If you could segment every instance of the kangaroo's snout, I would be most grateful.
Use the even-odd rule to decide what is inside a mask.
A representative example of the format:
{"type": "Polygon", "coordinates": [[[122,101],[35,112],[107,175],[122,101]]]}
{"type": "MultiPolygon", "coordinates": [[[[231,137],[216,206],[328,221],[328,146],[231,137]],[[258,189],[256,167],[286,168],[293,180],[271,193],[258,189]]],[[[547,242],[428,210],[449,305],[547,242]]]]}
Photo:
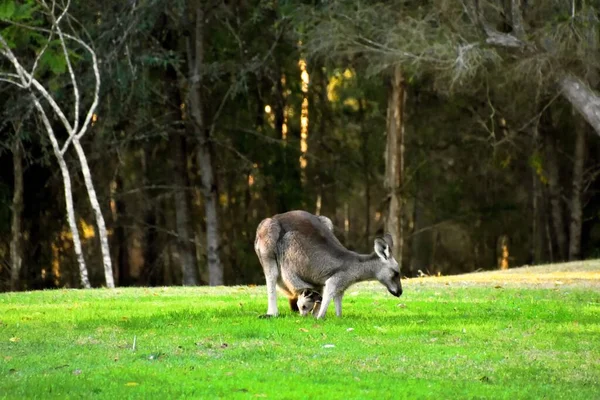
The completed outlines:
{"type": "Polygon", "coordinates": [[[393,295],[397,297],[399,297],[401,296],[403,292],[402,288],[397,288],[399,289],[388,289],[389,292],[393,295]]]}

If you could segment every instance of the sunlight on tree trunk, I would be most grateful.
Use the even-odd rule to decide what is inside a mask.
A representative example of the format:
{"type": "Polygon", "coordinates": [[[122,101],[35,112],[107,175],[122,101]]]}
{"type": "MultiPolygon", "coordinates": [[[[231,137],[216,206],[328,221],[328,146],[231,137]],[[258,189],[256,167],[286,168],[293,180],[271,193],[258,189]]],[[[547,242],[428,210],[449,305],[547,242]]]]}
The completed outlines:
{"type": "Polygon", "coordinates": [[[315,215],[319,215],[321,214],[322,200],[322,194],[319,192],[317,195],[316,203],[315,208],[315,215]]]}
{"type": "Polygon", "coordinates": [[[347,247],[349,243],[350,222],[349,217],[349,210],[348,203],[344,201],[344,242],[347,247]]]}
{"type": "Polygon", "coordinates": [[[301,59],[298,64],[301,72],[301,90],[303,99],[301,104],[300,127],[300,151],[301,153],[300,158],[301,180],[304,184],[306,180],[307,154],[308,148],[308,133],[309,121],[308,117],[309,109],[308,90],[310,78],[307,69],[307,65],[305,60],[301,59]]]}
{"type": "Polygon", "coordinates": [[[505,270],[509,269],[509,239],[507,235],[503,235],[498,238],[497,245],[497,268],[500,270],[505,270]]]}
{"type": "Polygon", "coordinates": [[[284,147],[287,143],[288,125],[288,117],[289,109],[287,105],[287,100],[285,84],[286,84],[286,77],[282,74],[280,79],[277,82],[276,100],[275,115],[275,128],[278,133],[280,133],[280,137],[284,142],[284,147]]]}

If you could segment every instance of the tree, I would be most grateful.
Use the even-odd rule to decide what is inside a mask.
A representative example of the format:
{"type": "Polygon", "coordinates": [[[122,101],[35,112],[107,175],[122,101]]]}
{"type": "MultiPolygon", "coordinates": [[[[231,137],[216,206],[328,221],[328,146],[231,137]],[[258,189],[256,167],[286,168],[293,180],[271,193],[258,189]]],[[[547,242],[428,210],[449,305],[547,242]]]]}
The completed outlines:
{"type": "Polygon", "coordinates": [[[573,159],[572,188],[570,206],[569,245],[568,259],[571,261],[579,260],[581,257],[581,234],[583,222],[583,210],[582,197],[585,159],[586,153],[586,126],[580,122],[576,127],[575,141],[573,159]]]}
{"type": "Polygon", "coordinates": [[[23,260],[22,236],[22,219],[24,191],[23,178],[23,147],[20,136],[19,138],[22,121],[16,128],[12,147],[14,184],[12,206],[11,235],[12,237],[10,245],[11,270],[10,289],[15,292],[19,287],[20,283],[20,273],[23,260]]]}
{"type": "Polygon", "coordinates": [[[398,66],[394,68],[392,76],[390,79],[391,84],[388,101],[387,118],[386,166],[385,179],[385,185],[388,192],[388,207],[386,219],[386,232],[392,234],[394,256],[401,266],[402,260],[403,241],[402,232],[402,200],[401,191],[403,179],[404,161],[404,108],[406,95],[405,92],[405,84],[400,67],[398,66]]]}
{"type": "Polygon", "coordinates": [[[223,284],[223,267],[220,260],[219,251],[219,242],[218,195],[213,170],[213,157],[212,129],[207,126],[204,115],[203,92],[204,61],[205,43],[205,20],[206,16],[203,2],[196,0],[190,2],[189,8],[192,13],[191,26],[194,33],[188,40],[187,45],[188,76],[187,74],[188,91],[187,104],[191,114],[194,134],[199,143],[197,154],[197,160],[201,175],[202,183],[202,190],[205,207],[207,253],[209,276],[209,285],[214,286],[223,284]]]}
{"type": "Polygon", "coordinates": [[[595,62],[593,54],[599,43],[595,33],[600,23],[595,15],[596,11],[593,5],[582,2],[577,8],[575,0],[570,6],[568,2],[548,1],[546,7],[538,6],[529,13],[534,16],[548,17],[553,10],[557,18],[552,21],[547,20],[538,21],[534,24],[527,22],[523,16],[528,3],[521,0],[480,2],[476,0],[465,0],[464,4],[469,13],[473,23],[480,28],[487,44],[513,50],[512,55],[518,62],[525,58],[537,58],[541,64],[548,58],[555,63],[553,74],[563,95],[594,129],[600,136],[600,97],[591,88],[597,80],[597,72],[591,71],[595,62]],[[500,10],[511,32],[500,32],[487,19],[485,15],[486,10],[500,10]],[[575,54],[576,68],[586,73],[593,81],[584,82],[566,67],[575,54]],[[526,30],[526,25],[537,25],[537,31],[531,32],[526,30]],[[536,42],[529,41],[528,37],[537,38],[536,42]],[[519,51],[526,56],[520,55],[514,51],[519,51]]]}
{"type": "MultiPolygon", "coordinates": [[[[95,214],[98,234],[101,246],[106,283],[107,287],[114,288],[114,281],[106,228],[101,208],[98,201],[86,155],[80,141],[88,129],[98,104],[100,84],[100,77],[96,55],[92,48],[78,37],[63,32],[60,23],[68,15],[69,1],[57,17],[55,13],[58,7],[55,1],[49,4],[42,0],[42,11],[50,20],[52,25],[50,29],[42,28],[19,22],[24,19],[27,23],[33,16],[32,4],[19,5],[20,9],[27,17],[20,16],[14,23],[15,26],[35,32],[42,32],[48,35],[44,46],[36,57],[29,72],[19,60],[0,31],[0,54],[7,58],[16,72],[1,74],[2,80],[29,92],[31,99],[41,119],[51,143],[53,151],[58,161],[63,178],[68,219],[80,270],[82,286],[90,287],[76,222],[71,186],[71,178],[64,156],[71,144],[75,149],[80,165],[89,199],[95,214]],[[52,95],[38,80],[35,76],[38,64],[45,52],[49,50],[49,46],[55,34],[58,36],[59,45],[69,74],[74,96],[73,113],[73,122],[71,123],[52,95]],[[80,126],[80,96],[79,89],[66,41],[67,39],[73,41],[83,47],[91,57],[92,66],[96,82],[92,101],[80,126]],[[61,147],[46,111],[40,102],[40,98],[46,101],[69,135],[61,147]]],[[[12,11],[6,11],[5,18],[10,18],[17,9],[15,3],[7,3],[12,5],[12,11]]]]}

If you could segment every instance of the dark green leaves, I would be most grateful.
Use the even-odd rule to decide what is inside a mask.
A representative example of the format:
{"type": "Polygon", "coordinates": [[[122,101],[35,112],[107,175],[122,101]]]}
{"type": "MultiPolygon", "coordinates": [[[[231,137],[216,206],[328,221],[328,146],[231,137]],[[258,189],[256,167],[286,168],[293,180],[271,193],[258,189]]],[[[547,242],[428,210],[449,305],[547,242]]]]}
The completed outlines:
{"type": "Polygon", "coordinates": [[[0,0],[0,20],[3,20],[17,22],[23,22],[32,21],[34,12],[39,8],[34,1],[30,0],[23,2],[19,2],[19,4],[14,0],[0,0]]]}
{"type": "Polygon", "coordinates": [[[11,19],[15,13],[16,7],[15,1],[13,0],[2,0],[4,1],[0,1],[0,19],[4,19],[5,20],[11,19]]]}

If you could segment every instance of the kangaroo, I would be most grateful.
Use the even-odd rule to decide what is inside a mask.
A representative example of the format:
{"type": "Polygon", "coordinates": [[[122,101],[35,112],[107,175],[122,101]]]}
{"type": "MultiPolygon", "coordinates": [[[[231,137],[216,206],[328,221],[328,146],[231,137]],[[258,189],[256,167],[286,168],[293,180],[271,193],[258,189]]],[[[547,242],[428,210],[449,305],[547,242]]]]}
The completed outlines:
{"type": "Polygon", "coordinates": [[[392,295],[399,297],[402,293],[399,265],[392,255],[392,238],[388,233],[382,238],[376,238],[374,242],[374,253],[366,255],[355,253],[345,248],[321,218],[304,211],[297,210],[273,216],[262,221],[258,226],[255,243],[255,250],[262,265],[266,280],[268,300],[267,316],[278,316],[276,287],[278,286],[290,299],[295,298],[305,289],[311,289],[323,293],[323,298],[317,319],[325,317],[330,301],[334,301],[337,317],[342,315],[342,300],[345,290],[354,283],[370,280],[377,280],[385,286],[392,295]]]}
{"type": "MultiPolygon", "coordinates": [[[[289,305],[291,310],[295,312],[300,312],[301,309],[298,303],[300,298],[298,294],[292,291],[286,290],[286,288],[280,287],[284,293],[288,296],[289,305]]],[[[334,232],[334,227],[332,221],[328,217],[324,216],[316,216],[319,220],[329,231],[334,232]]],[[[312,313],[316,316],[318,309],[314,305],[316,297],[310,299],[306,296],[303,301],[306,307],[311,306],[312,313]]],[[[319,303],[317,307],[320,307],[320,303],[322,299],[320,292],[322,290],[322,286],[318,286],[319,292],[313,292],[319,297],[319,303]]],[[[255,244],[255,250],[256,248],[256,242],[255,244]]]]}
{"type": "Polygon", "coordinates": [[[298,297],[297,304],[299,311],[302,316],[307,316],[310,312],[313,316],[317,316],[321,306],[322,298],[321,294],[319,292],[309,289],[305,289],[298,297]]]}

